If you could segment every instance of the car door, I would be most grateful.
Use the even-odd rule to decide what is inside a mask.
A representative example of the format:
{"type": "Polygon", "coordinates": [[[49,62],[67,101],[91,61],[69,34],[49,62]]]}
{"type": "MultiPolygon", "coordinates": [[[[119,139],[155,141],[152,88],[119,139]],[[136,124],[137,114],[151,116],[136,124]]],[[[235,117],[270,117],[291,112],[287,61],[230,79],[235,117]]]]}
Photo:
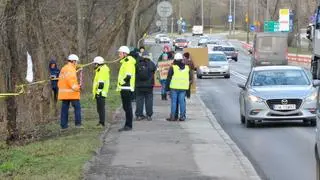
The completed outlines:
{"type": "Polygon", "coordinates": [[[250,77],[251,75],[251,71],[245,83],[245,89],[241,89],[240,92],[240,110],[241,114],[245,116],[246,114],[246,101],[248,93],[248,89],[250,88],[250,83],[251,79],[250,77]]]}

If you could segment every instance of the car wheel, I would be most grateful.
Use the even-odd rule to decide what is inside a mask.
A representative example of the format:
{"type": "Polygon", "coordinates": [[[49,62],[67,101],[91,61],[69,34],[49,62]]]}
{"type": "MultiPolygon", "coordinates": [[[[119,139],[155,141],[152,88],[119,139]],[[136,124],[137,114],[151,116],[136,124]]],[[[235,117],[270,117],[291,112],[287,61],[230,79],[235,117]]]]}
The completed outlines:
{"type": "Polygon", "coordinates": [[[202,76],[198,74],[197,73],[197,77],[198,79],[202,79],[202,76]]]}
{"type": "Polygon", "coordinates": [[[310,126],[312,127],[316,127],[317,123],[316,119],[312,119],[311,121],[310,119],[310,126]]]}
{"type": "Polygon", "coordinates": [[[255,126],[255,121],[253,120],[247,120],[246,118],[245,122],[246,120],[246,126],[247,128],[251,128],[255,126]]]}
{"type": "Polygon", "coordinates": [[[320,165],[318,152],[316,143],[315,146],[315,152],[316,166],[316,180],[320,180],[320,165]]]}
{"type": "Polygon", "coordinates": [[[245,116],[243,116],[240,112],[241,124],[245,124],[246,123],[245,116]]]}
{"type": "Polygon", "coordinates": [[[234,58],[234,61],[237,62],[238,60],[238,58],[234,58]]]}
{"type": "Polygon", "coordinates": [[[228,74],[224,76],[224,78],[229,79],[230,78],[230,74],[228,74]]]}

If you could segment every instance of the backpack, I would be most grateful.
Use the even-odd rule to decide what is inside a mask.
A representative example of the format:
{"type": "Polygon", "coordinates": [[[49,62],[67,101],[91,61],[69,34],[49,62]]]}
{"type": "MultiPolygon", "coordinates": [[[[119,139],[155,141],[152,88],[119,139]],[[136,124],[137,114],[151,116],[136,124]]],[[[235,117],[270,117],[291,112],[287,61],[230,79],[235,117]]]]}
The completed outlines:
{"type": "Polygon", "coordinates": [[[137,78],[141,81],[146,81],[150,79],[152,75],[152,73],[151,72],[147,61],[139,61],[137,65],[136,71],[137,73],[137,78]]]}

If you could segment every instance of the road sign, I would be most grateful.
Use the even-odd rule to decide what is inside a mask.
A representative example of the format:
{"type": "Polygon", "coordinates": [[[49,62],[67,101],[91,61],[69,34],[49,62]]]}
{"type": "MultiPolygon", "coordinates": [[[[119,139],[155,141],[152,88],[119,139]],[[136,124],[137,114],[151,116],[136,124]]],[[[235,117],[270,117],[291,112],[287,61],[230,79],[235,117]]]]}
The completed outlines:
{"type": "Polygon", "coordinates": [[[233,18],[232,19],[232,15],[229,15],[228,18],[228,22],[231,23],[233,18]]]}
{"type": "Polygon", "coordinates": [[[158,20],[156,22],[156,26],[159,27],[160,27],[162,23],[160,22],[162,21],[158,20]]]}
{"type": "Polygon", "coordinates": [[[275,21],[264,21],[264,32],[278,32],[279,30],[279,22],[275,21]]]}
{"type": "Polygon", "coordinates": [[[255,28],[256,29],[254,25],[251,24],[250,26],[250,30],[251,32],[255,32],[255,28]]]}
{"type": "Polygon", "coordinates": [[[290,10],[288,9],[280,9],[279,12],[279,31],[281,31],[288,32],[290,29],[290,12],[289,14],[290,10]]]}
{"type": "Polygon", "coordinates": [[[163,1],[159,3],[157,7],[157,12],[160,17],[166,17],[166,18],[171,16],[173,11],[172,4],[170,2],[166,1],[163,1]]]}

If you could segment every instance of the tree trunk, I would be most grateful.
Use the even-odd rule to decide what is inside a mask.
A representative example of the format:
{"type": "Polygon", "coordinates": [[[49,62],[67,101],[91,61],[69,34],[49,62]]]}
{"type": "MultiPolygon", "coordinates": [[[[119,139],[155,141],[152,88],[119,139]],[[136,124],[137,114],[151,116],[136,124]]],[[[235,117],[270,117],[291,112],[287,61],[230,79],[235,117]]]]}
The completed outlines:
{"type": "Polygon", "coordinates": [[[83,58],[84,60],[86,50],[85,45],[85,38],[84,34],[85,22],[84,24],[85,19],[85,15],[83,7],[84,3],[83,0],[76,0],[77,16],[77,35],[78,51],[78,55],[82,61],[83,58]]]}
{"type": "Polygon", "coordinates": [[[136,44],[136,35],[135,28],[136,28],[135,26],[136,18],[140,2],[140,0],[136,0],[135,8],[134,9],[131,20],[130,25],[129,31],[127,39],[127,44],[128,46],[132,45],[135,46],[136,44]]]}
{"type": "MultiPolygon", "coordinates": [[[[9,55],[8,59],[5,59],[7,66],[8,71],[6,71],[7,75],[6,84],[6,92],[14,92],[17,84],[19,80],[18,71],[19,73],[18,62],[18,58],[19,60],[18,53],[17,42],[16,31],[17,13],[19,7],[23,0],[8,0],[6,4],[4,15],[5,19],[5,24],[7,44],[7,48],[9,51],[9,55]]],[[[17,101],[15,97],[11,96],[6,99],[6,105],[7,113],[6,117],[7,121],[7,130],[8,134],[6,143],[9,144],[13,141],[17,140],[19,137],[19,133],[17,127],[17,101]]]]}

